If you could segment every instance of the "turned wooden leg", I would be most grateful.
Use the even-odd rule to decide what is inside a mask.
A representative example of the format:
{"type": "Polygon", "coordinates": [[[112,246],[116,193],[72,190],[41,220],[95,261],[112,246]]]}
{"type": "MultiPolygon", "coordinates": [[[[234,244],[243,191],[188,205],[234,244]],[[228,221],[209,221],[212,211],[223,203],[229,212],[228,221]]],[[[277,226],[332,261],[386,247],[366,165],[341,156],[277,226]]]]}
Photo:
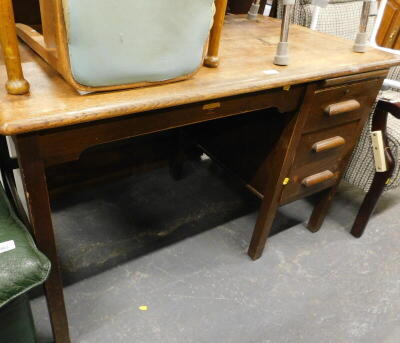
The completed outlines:
{"type": "Polygon", "coordinates": [[[38,247],[51,261],[52,266],[50,275],[44,286],[49,313],[51,321],[54,338],[56,343],[70,343],[68,324],[66,310],[64,301],[62,279],[56,248],[53,228],[52,224],[49,197],[46,180],[44,164],[39,155],[36,143],[36,136],[32,135],[22,135],[14,138],[27,201],[30,221],[38,247]]]}
{"type": "Polygon", "coordinates": [[[217,67],[219,64],[219,57],[218,55],[220,42],[227,4],[227,0],[215,0],[216,6],[216,13],[215,13],[213,26],[211,30],[207,55],[204,62],[205,66],[213,68],[217,67]]]}
{"type": "Polygon", "coordinates": [[[321,227],[326,216],[330,208],[333,199],[337,191],[338,185],[321,192],[319,201],[317,203],[314,208],[311,216],[307,225],[307,227],[310,231],[314,233],[318,231],[321,227]]]}
{"type": "Polygon", "coordinates": [[[16,32],[13,9],[11,0],[0,0],[0,40],[4,57],[8,78],[6,85],[6,88],[9,94],[17,95],[26,94],[29,90],[29,83],[24,78],[21,63],[16,32]]]}

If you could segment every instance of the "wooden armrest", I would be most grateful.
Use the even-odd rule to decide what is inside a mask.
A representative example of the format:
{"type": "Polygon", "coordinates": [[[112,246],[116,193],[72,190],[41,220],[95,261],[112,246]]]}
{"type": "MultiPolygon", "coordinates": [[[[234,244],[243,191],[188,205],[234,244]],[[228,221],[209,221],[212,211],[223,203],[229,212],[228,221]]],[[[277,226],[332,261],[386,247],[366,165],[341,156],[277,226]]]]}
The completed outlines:
{"type": "Polygon", "coordinates": [[[380,100],[377,105],[377,109],[380,110],[391,113],[392,115],[398,119],[400,119],[400,102],[395,103],[384,100],[380,100]]]}

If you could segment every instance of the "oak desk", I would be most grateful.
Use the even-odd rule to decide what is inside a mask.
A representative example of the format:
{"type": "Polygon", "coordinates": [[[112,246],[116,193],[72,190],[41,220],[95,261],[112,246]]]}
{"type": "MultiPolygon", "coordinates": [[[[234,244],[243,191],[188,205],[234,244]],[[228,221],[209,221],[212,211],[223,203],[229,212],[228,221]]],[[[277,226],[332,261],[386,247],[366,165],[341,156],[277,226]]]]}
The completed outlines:
{"type": "MultiPolygon", "coordinates": [[[[11,160],[3,162],[3,171],[12,192],[14,184],[9,170],[20,167],[28,205],[30,222],[39,248],[51,259],[53,266],[51,275],[45,286],[48,305],[56,342],[69,342],[67,318],[64,303],[61,277],[54,238],[46,176],[47,167],[79,159],[80,154],[85,150],[96,145],[180,127],[190,127],[197,124],[273,107],[284,113],[292,114],[272,151],[261,159],[257,169],[249,171],[228,154],[223,162],[241,175],[247,186],[263,199],[249,253],[253,259],[260,257],[278,206],[286,202],[323,190],[321,199],[314,210],[309,226],[314,232],[321,225],[344,167],[389,67],[400,63],[394,56],[372,49],[364,54],[352,53],[352,42],[329,36],[300,27],[293,27],[291,31],[291,64],[287,67],[276,67],[272,62],[279,36],[280,22],[274,19],[266,18],[258,22],[249,22],[243,17],[227,17],[221,52],[221,66],[217,69],[202,68],[192,79],[182,82],[146,88],[80,96],[52,69],[25,47],[22,52],[24,73],[31,84],[31,95],[21,96],[7,95],[4,89],[0,89],[0,134],[12,137],[18,153],[18,164],[11,160]]],[[[217,147],[224,135],[205,141],[205,147],[220,160],[217,147]]],[[[6,81],[4,68],[0,76],[0,85],[6,81]]]]}

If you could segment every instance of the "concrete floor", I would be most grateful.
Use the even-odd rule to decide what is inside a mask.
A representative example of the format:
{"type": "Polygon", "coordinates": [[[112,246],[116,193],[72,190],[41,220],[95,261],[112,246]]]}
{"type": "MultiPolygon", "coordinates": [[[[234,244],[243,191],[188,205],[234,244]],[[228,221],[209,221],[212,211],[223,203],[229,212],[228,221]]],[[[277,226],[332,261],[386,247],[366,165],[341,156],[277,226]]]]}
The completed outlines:
{"type": "MultiPolygon", "coordinates": [[[[322,230],[315,234],[308,233],[303,224],[311,212],[312,200],[302,200],[282,207],[263,257],[253,263],[246,254],[259,203],[244,190],[229,181],[220,170],[190,164],[186,179],[177,183],[169,179],[167,171],[162,169],[90,189],[73,192],[53,201],[54,219],[66,284],[65,294],[73,342],[203,343],[329,343],[396,343],[400,342],[400,191],[393,191],[384,195],[365,235],[357,241],[348,233],[363,194],[350,186],[343,184],[322,230]],[[147,311],[141,310],[140,306],[147,306],[147,311]]],[[[40,297],[32,301],[39,342],[51,342],[51,334],[44,299],[40,297]]]]}

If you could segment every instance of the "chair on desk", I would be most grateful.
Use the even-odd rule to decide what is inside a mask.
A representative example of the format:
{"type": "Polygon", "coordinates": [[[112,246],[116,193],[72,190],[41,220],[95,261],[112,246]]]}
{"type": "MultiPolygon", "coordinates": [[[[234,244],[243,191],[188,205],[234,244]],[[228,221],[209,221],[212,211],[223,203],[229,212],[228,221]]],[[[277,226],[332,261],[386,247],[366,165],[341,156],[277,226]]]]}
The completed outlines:
{"type": "MultiPolygon", "coordinates": [[[[400,67],[393,67],[390,72],[379,95],[377,104],[367,123],[364,128],[359,142],[353,153],[352,157],[344,174],[344,180],[358,187],[367,193],[357,216],[351,232],[356,237],[361,237],[372,213],[382,192],[390,190],[400,186],[400,119],[400,67]],[[379,131],[383,132],[384,159],[386,166],[380,170],[376,170],[371,139],[371,131],[379,131]]],[[[292,22],[301,25],[309,27],[330,34],[353,40],[358,32],[360,21],[360,15],[363,5],[363,1],[332,0],[323,8],[318,8],[312,4],[311,0],[301,0],[296,2],[292,16],[292,22]]],[[[400,55],[400,51],[380,48],[375,41],[378,29],[383,17],[385,7],[387,0],[382,0],[378,13],[372,5],[367,30],[371,36],[371,46],[400,55]]],[[[281,16],[283,8],[279,0],[277,6],[277,16],[281,16]]]]}
{"type": "Polygon", "coordinates": [[[65,80],[77,90],[83,92],[105,91],[137,87],[181,80],[188,78],[194,74],[203,63],[209,67],[217,67],[219,43],[227,4],[227,0],[134,0],[88,0],[84,1],[66,0],[42,0],[40,4],[43,34],[24,24],[17,24],[17,33],[34,51],[63,76],[65,80]]]}

